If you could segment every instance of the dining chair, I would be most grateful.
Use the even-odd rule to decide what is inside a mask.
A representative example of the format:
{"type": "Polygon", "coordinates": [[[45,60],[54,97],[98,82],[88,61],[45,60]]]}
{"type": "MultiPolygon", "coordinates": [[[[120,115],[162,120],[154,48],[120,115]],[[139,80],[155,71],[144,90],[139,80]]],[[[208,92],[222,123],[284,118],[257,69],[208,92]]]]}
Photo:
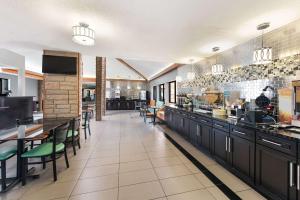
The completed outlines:
{"type": "Polygon", "coordinates": [[[147,106],[144,112],[144,122],[146,123],[147,122],[147,118],[151,118],[153,123],[154,121],[154,113],[149,110],[149,106],[148,108],[147,106]]]}
{"type": "Polygon", "coordinates": [[[38,164],[42,164],[46,162],[52,162],[53,166],[53,177],[55,182],[57,179],[57,177],[56,160],[64,154],[66,164],[67,168],[69,168],[69,164],[67,155],[66,144],[65,144],[67,137],[69,126],[69,122],[58,127],[52,131],[53,136],[51,141],[43,143],[36,147],[27,151],[21,155],[22,173],[22,185],[26,185],[26,181],[27,171],[28,165],[38,164]],[[30,158],[46,158],[41,162],[28,162],[29,157],[30,158]]]}
{"type": "Polygon", "coordinates": [[[6,161],[11,158],[17,154],[17,147],[15,146],[6,146],[1,148],[0,147],[0,152],[1,170],[1,193],[5,192],[6,190],[12,184],[7,184],[6,171],[6,161]]]}
{"type": "Polygon", "coordinates": [[[83,117],[84,121],[84,122],[82,126],[84,130],[85,135],[85,139],[87,139],[87,128],[89,132],[89,135],[91,135],[90,124],[90,115],[91,115],[90,111],[86,110],[88,111],[86,111],[83,113],[84,119],[83,117]]]}
{"type": "Polygon", "coordinates": [[[73,119],[70,124],[70,127],[67,134],[67,143],[71,143],[73,148],[73,152],[75,156],[76,154],[76,142],[77,144],[79,149],[81,148],[80,141],[80,137],[79,133],[80,129],[81,116],[73,119]]]}

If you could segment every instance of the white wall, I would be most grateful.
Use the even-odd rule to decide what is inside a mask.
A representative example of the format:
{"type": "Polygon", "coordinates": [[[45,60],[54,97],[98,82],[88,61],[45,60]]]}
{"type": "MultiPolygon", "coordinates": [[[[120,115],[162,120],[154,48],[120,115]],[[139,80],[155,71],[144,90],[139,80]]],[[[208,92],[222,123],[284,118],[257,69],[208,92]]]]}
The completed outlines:
{"type": "Polygon", "coordinates": [[[165,91],[164,96],[165,94],[165,104],[168,104],[169,102],[169,87],[168,83],[176,80],[177,70],[178,69],[174,70],[169,73],[158,78],[153,80],[154,81],[150,81],[149,86],[149,91],[151,91],[151,99],[153,99],[153,86],[157,86],[157,101],[159,97],[159,85],[163,83],[164,83],[165,91]]]}
{"type": "MultiPolygon", "coordinates": [[[[38,98],[38,80],[27,78],[25,80],[26,84],[25,85],[25,96],[34,96],[34,98],[32,99],[37,100],[38,98]]],[[[1,73],[0,74],[0,78],[6,78],[12,80],[10,81],[11,85],[11,89],[12,93],[11,96],[18,96],[18,78],[16,75],[12,75],[1,73]]]]}

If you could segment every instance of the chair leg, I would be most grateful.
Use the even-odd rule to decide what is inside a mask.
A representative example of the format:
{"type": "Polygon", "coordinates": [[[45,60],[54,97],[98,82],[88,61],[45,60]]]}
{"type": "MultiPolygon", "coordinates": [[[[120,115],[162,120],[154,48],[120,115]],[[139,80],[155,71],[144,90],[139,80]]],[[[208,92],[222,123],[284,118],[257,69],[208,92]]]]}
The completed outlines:
{"type": "Polygon", "coordinates": [[[46,170],[46,164],[45,157],[42,157],[41,159],[43,163],[42,165],[44,170],[45,168],[46,170]]]}
{"type": "Polygon", "coordinates": [[[72,139],[72,140],[73,154],[76,155],[76,145],[74,140],[74,136],[72,139]]]}
{"type": "Polygon", "coordinates": [[[89,126],[88,124],[88,129],[90,137],[91,135],[90,124],[89,126]]]}
{"type": "Polygon", "coordinates": [[[81,148],[80,139],[80,138],[77,139],[79,150],[81,148]]]}
{"type": "Polygon", "coordinates": [[[22,184],[23,186],[26,185],[26,181],[27,171],[27,158],[21,158],[22,172],[22,184]]]}
{"type": "Polygon", "coordinates": [[[4,160],[2,161],[1,162],[1,183],[2,191],[5,191],[6,189],[6,161],[4,160]]]}
{"type": "Polygon", "coordinates": [[[31,149],[33,149],[34,143],[33,139],[31,142],[30,148],[31,146],[31,149]]]}
{"type": "Polygon", "coordinates": [[[87,139],[87,135],[86,126],[84,128],[85,137],[85,141],[87,139]]]}
{"type": "Polygon", "coordinates": [[[65,147],[64,152],[65,160],[67,168],[69,168],[69,163],[67,154],[67,150],[65,147]]]}
{"type": "Polygon", "coordinates": [[[57,176],[56,161],[56,155],[54,155],[56,154],[52,155],[52,159],[53,169],[53,175],[54,181],[57,181],[57,176]]]}

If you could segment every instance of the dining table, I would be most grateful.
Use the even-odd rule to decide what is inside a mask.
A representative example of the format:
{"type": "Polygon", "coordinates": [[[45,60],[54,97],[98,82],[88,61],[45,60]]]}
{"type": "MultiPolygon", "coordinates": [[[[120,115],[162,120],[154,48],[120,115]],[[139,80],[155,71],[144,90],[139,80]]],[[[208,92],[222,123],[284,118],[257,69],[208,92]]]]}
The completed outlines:
{"type": "Polygon", "coordinates": [[[156,123],[156,113],[158,108],[159,110],[159,107],[155,106],[149,106],[148,109],[152,109],[153,111],[153,116],[154,114],[153,119],[153,121],[149,123],[153,123],[154,126],[156,123]]]}
{"type": "MultiPolygon", "coordinates": [[[[21,181],[22,174],[21,156],[26,150],[26,143],[31,142],[38,141],[42,141],[48,138],[56,128],[60,126],[73,120],[75,117],[62,117],[60,118],[43,118],[29,122],[25,123],[21,123],[9,129],[0,130],[0,144],[4,146],[6,142],[16,142],[17,150],[17,167],[16,177],[9,178],[12,183],[10,189],[21,181]]],[[[33,167],[28,171],[29,176],[38,177],[38,175],[34,174],[35,168],[33,167]]]]}

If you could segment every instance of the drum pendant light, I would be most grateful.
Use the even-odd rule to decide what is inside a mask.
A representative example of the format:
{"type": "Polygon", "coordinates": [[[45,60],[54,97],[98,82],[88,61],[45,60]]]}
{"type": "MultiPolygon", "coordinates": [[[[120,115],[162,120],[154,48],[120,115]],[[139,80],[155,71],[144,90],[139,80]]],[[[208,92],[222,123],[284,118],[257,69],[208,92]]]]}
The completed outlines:
{"type": "Polygon", "coordinates": [[[258,30],[262,32],[261,37],[261,48],[254,50],[253,55],[253,60],[254,64],[264,64],[272,62],[272,48],[270,47],[264,47],[263,35],[263,31],[270,26],[270,23],[263,23],[257,26],[257,30],[258,30]]]}
{"type": "Polygon", "coordinates": [[[93,29],[89,28],[89,25],[85,23],[79,23],[79,25],[73,26],[72,29],[73,30],[72,39],[75,43],[86,46],[93,46],[95,42],[95,33],[93,29]]]}

